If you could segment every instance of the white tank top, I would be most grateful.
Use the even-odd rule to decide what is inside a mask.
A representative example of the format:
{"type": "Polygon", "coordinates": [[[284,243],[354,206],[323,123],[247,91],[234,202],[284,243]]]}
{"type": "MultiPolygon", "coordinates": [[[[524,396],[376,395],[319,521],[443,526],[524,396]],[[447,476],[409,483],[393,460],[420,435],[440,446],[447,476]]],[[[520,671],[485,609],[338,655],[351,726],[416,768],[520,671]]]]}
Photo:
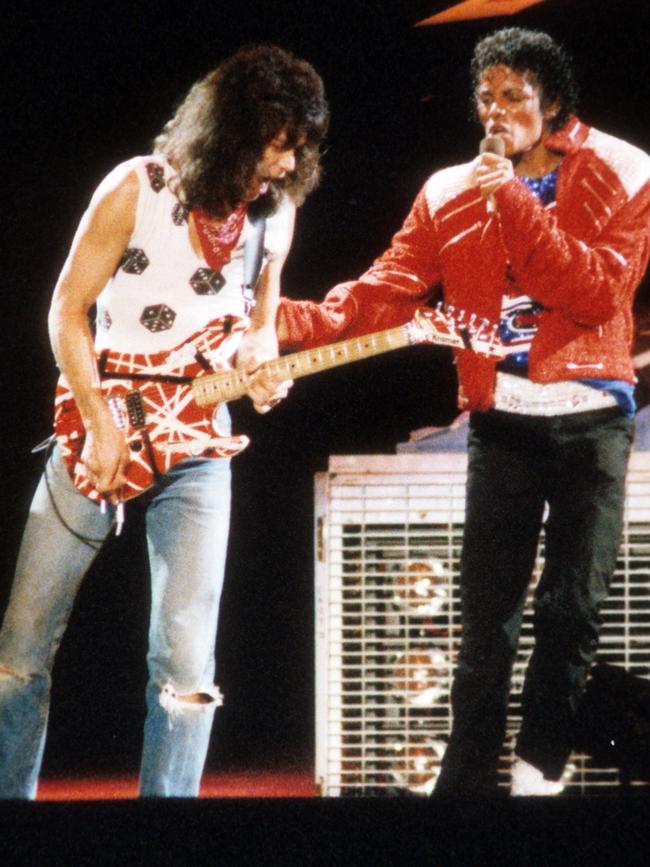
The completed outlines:
{"type": "MultiPolygon", "coordinates": [[[[174,348],[215,319],[230,315],[245,316],[242,291],[243,277],[243,247],[253,228],[247,219],[230,261],[220,272],[213,271],[202,257],[195,253],[190,241],[187,212],[168,186],[174,174],[168,163],[159,156],[143,156],[132,159],[119,168],[136,172],[140,185],[134,230],[119,266],[97,298],[96,350],[109,349],[122,352],[151,353],[174,348]]],[[[291,235],[289,229],[293,205],[286,199],[276,213],[267,220],[265,238],[265,260],[286,253],[291,235]]]]}

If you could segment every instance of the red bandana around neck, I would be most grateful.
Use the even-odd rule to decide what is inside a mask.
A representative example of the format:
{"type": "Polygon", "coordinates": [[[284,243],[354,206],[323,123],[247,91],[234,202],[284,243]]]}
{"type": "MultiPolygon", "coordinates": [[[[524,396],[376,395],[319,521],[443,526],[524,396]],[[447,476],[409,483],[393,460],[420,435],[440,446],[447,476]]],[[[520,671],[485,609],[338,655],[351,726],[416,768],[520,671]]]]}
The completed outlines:
{"type": "Polygon", "coordinates": [[[219,272],[230,260],[232,251],[238,240],[242,230],[247,208],[246,203],[240,203],[232,213],[222,222],[216,223],[205,210],[196,209],[192,211],[204,258],[214,271],[219,272]]]}

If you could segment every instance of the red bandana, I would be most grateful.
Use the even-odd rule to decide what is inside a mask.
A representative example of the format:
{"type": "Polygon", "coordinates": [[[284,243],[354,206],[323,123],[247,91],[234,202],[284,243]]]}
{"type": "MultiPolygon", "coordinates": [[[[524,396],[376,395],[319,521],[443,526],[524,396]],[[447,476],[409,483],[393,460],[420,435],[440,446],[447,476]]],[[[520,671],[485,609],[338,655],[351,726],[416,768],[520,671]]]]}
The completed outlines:
{"type": "Polygon", "coordinates": [[[219,272],[230,261],[231,253],[237,242],[242,230],[246,213],[246,203],[242,203],[223,221],[217,224],[205,211],[197,209],[193,210],[194,220],[204,257],[208,264],[214,271],[219,272]]]}

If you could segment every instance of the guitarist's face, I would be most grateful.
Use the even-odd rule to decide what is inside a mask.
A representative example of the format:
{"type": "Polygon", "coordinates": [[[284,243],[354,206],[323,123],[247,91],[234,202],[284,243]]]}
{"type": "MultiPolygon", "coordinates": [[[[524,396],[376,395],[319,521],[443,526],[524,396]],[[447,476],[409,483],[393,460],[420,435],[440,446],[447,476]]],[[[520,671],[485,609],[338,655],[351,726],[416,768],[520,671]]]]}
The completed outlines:
{"type": "Polygon", "coordinates": [[[257,198],[266,192],[271,181],[280,179],[295,171],[297,151],[304,145],[304,137],[295,144],[288,144],[286,131],[281,131],[272,142],[265,147],[260,160],[256,167],[255,174],[247,190],[246,199],[250,201],[257,198]]]}

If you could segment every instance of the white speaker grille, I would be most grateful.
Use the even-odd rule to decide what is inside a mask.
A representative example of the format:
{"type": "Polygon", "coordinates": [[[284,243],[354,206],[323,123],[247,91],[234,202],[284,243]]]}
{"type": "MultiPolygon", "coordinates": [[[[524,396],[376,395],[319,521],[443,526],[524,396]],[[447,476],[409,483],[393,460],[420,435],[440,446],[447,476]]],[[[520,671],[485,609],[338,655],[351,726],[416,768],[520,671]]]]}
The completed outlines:
{"type": "MultiPolygon", "coordinates": [[[[460,637],[458,574],[464,515],[466,454],[442,454],[331,457],[329,471],[316,476],[316,578],[317,778],[323,796],[426,794],[433,789],[451,725],[450,688],[460,637]]],[[[633,453],[628,478],[624,532],[611,594],[605,605],[598,661],[616,663],[641,676],[650,675],[650,453],[633,453]]],[[[520,726],[518,698],[532,642],[530,597],[513,674],[507,741],[501,758],[500,782],[508,785],[513,736],[520,726]]],[[[612,790],[620,785],[617,769],[597,767],[590,758],[575,754],[570,760],[575,769],[568,784],[573,790],[612,790]]],[[[542,537],[529,597],[539,577],[544,551],[542,537]]]]}

